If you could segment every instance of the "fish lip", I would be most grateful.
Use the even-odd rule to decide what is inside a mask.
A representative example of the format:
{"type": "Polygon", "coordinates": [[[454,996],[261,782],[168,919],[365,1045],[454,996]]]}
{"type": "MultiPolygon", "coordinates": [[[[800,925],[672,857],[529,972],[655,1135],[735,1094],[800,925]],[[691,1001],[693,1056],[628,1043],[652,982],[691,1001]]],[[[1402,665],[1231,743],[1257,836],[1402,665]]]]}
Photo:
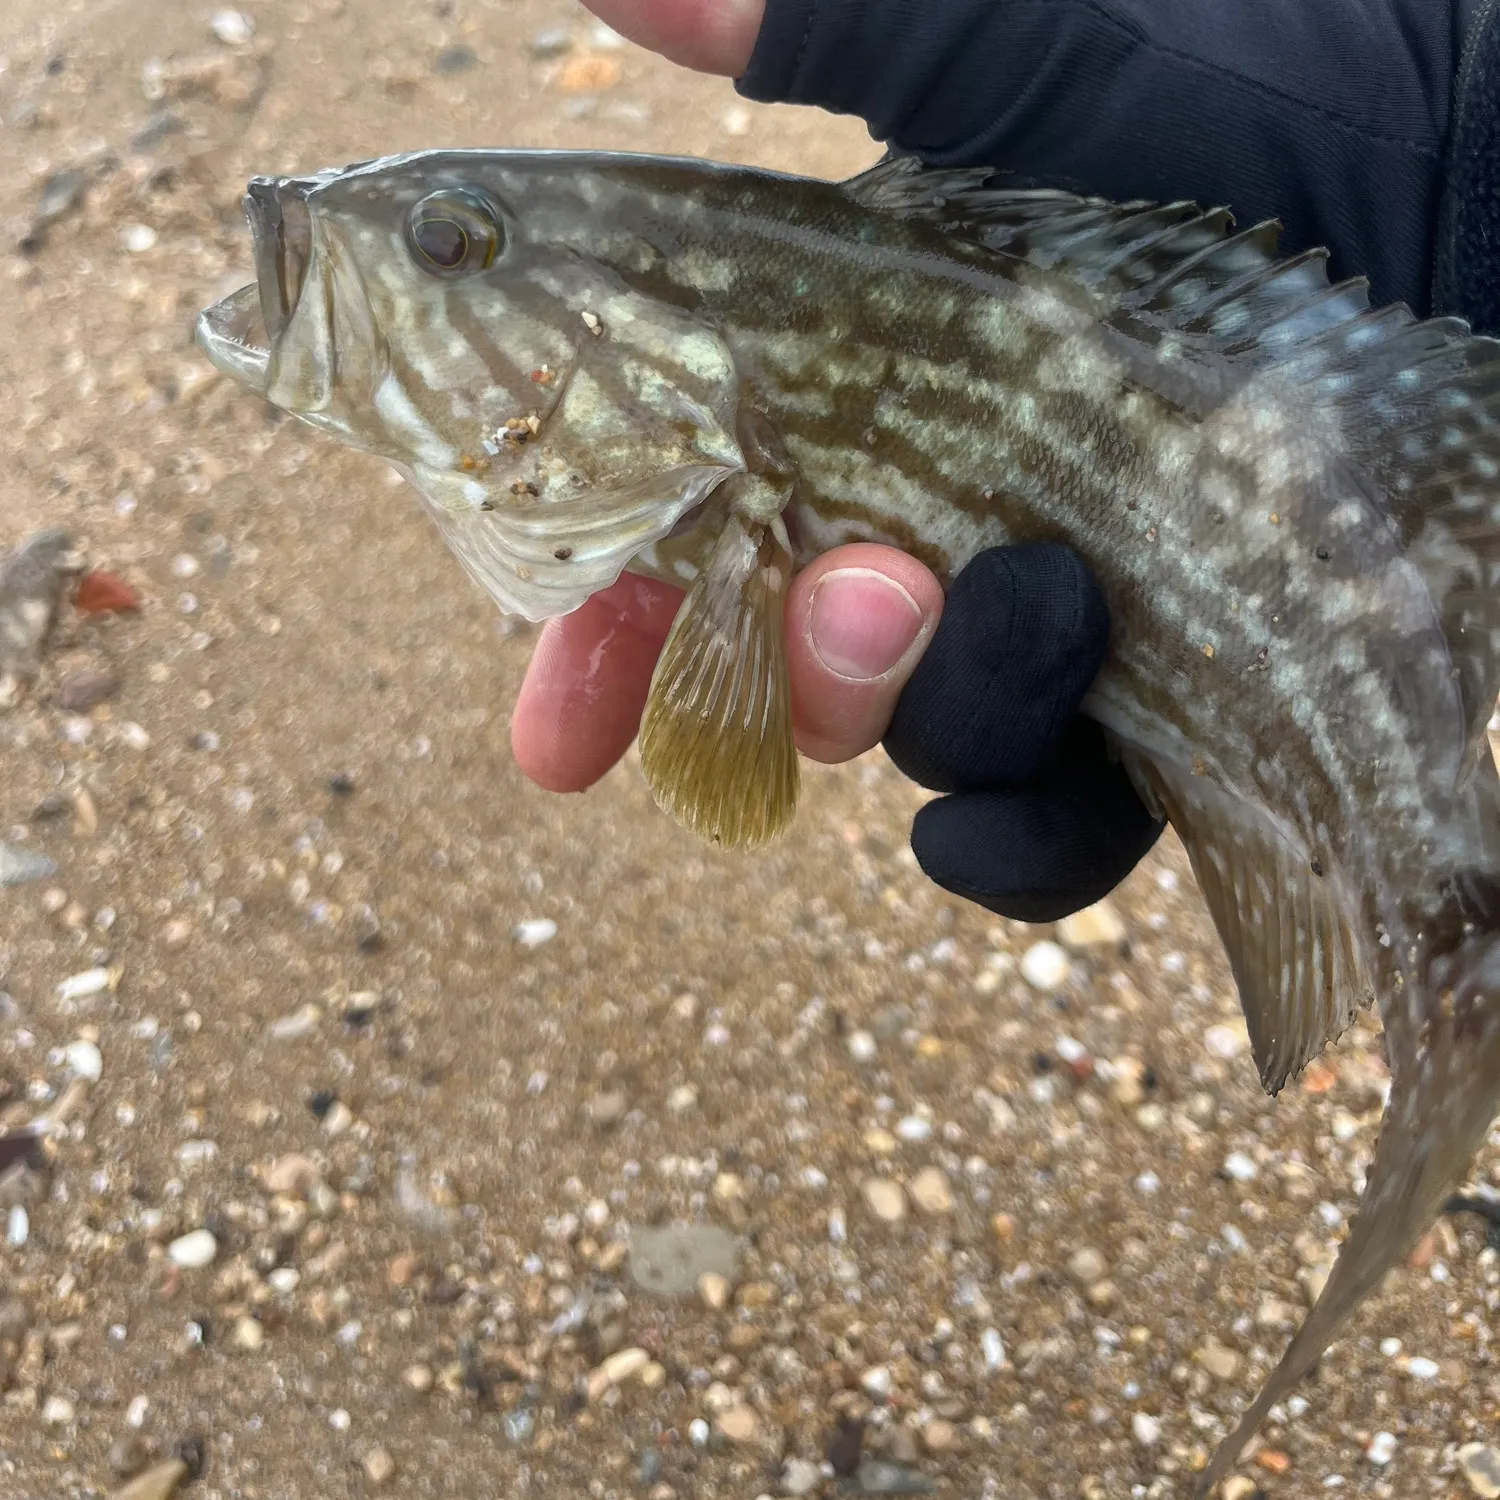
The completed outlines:
{"type": "Polygon", "coordinates": [[[200,313],[195,325],[195,338],[199,348],[219,371],[261,395],[266,395],[270,377],[270,350],[251,341],[251,334],[262,312],[261,289],[259,283],[251,283],[200,313]]]}
{"type": "Polygon", "coordinates": [[[317,186],[316,180],[258,176],[250,179],[243,205],[250,224],[263,315],[272,348],[288,324],[306,282],[312,251],[312,224],[306,196],[317,186]]]}

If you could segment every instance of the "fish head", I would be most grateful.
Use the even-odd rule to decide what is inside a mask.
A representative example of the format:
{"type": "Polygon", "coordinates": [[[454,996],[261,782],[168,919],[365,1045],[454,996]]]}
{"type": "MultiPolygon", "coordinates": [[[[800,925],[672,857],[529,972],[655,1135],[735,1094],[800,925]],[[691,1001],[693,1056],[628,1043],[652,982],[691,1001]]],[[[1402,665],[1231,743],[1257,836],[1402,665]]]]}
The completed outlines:
{"type": "Polygon", "coordinates": [[[392,463],[413,482],[460,558],[504,607],[537,619],[564,611],[616,578],[632,555],[670,533],[722,478],[744,466],[736,431],[738,383],[731,355],[714,328],[631,284],[621,265],[631,257],[630,232],[610,223],[610,157],[561,152],[443,151],[388,158],[299,177],[255,177],[246,195],[257,280],[199,315],[197,342],[217,368],[283,410],[392,463]],[[575,563],[541,599],[534,588],[537,544],[552,558],[575,563]]]}

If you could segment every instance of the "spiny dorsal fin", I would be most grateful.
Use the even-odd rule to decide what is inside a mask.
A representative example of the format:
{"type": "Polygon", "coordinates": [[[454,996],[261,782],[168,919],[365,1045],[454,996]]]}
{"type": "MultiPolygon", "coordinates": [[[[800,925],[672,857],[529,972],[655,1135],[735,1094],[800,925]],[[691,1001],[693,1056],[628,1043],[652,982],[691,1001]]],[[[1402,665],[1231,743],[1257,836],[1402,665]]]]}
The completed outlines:
{"type": "Polygon", "coordinates": [[[1228,795],[1204,777],[1161,766],[1138,764],[1134,771],[1144,779],[1183,842],[1231,963],[1263,1087],[1273,1095],[1348,1027],[1358,1009],[1373,999],[1373,990],[1351,912],[1347,911],[1337,870],[1315,874],[1311,854],[1295,836],[1273,824],[1261,811],[1228,795]]]}
{"type": "Polygon", "coordinates": [[[926,169],[913,157],[889,159],[846,186],[854,197],[874,208],[930,223],[948,235],[1071,277],[1100,297],[1100,317],[1136,338],[1172,339],[1183,358],[1216,359],[1225,375],[1220,398],[1268,372],[1298,397],[1335,412],[1351,455],[1373,481],[1438,609],[1462,698],[1468,732],[1467,769],[1486,751],[1485,727],[1500,693],[1500,341],[1476,335],[1459,319],[1418,320],[1403,305],[1371,310],[1364,279],[1330,283],[1323,249],[1277,259],[1278,225],[1269,221],[1235,233],[1226,209],[1199,210],[1193,203],[1115,203],[1062,191],[1006,188],[1003,177],[980,168],[926,169]]]}

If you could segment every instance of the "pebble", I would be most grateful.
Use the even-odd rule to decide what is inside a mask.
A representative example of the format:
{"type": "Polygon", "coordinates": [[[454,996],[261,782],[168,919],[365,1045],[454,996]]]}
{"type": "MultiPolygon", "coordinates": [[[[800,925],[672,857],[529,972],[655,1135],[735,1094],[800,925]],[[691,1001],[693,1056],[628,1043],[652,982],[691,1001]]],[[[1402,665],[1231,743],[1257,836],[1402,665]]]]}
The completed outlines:
{"type": "Polygon", "coordinates": [[[513,931],[517,941],[525,948],[534,949],[550,941],[557,933],[557,923],[550,918],[527,919],[516,925],[513,931]]]}
{"type": "Polygon", "coordinates": [[[141,254],[148,252],[155,247],[158,241],[157,231],[149,225],[134,223],[122,228],[119,235],[120,242],[123,248],[130,253],[141,254]]]}
{"type": "Polygon", "coordinates": [[[1396,1437],[1388,1431],[1379,1431],[1374,1434],[1365,1450],[1365,1457],[1375,1466],[1384,1466],[1390,1463],[1395,1455],[1398,1444],[1396,1437]]]}
{"type": "Polygon", "coordinates": [[[1243,1026],[1236,1027],[1225,1024],[1218,1024],[1208,1028],[1204,1034],[1204,1040],[1207,1050],[1216,1057],[1226,1060],[1233,1060],[1242,1052],[1248,1043],[1248,1035],[1243,1026]]]}
{"type": "Polygon", "coordinates": [[[1238,1182],[1248,1182],[1258,1177],[1259,1167],[1245,1152],[1236,1151],[1230,1153],[1225,1159],[1223,1170],[1227,1176],[1238,1182]]]}
{"type": "Polygon", "coordinates": [[[309,1001],[296,1011],[275,1020],[270,1027],[270,1035],[273,1040],[282,1041],[298,1040],[314,1033],[322,1017],[321,1009],[309,1001]]]}
{"type": "Polygon", "coordinates": [[[951,1213],[954,1207],[954,1196],[946,1173],[940,1167],[930,1166],[921,1171],[911,1180],[908,1190],[911,1199],[922,1212],[930,1215],[951,1213]]]}
{"type": "Polygon", "coordinates": [[[102,1077],[103,1065],[102,1055],[96,1043],[86,1040],[76,1040],[67,1046],[64,1054],[67,1065],[74,1075],[91,1082],[97,1081],[102,1077]]]}
{"type": "Polygon", "coordinates": [[[118,691],[120,684],[119,673],[108,669],[89,669],[68,674],[59,684],[56,694],[57,705],[70,713],[85,713],[111,697],[118,691]]]}
{"type": "Polygon", "coordinates": [[[618,1123],[626,1114],[628,1106],[627,1096],[623,1090],[612,1090],[594,1095],[588,1103],[587,1110],[590,1123],[599,1129],[607,1129],[618,1123]]]}
{"type": "Polygon", "coordinates": [[[901,1222],[906,1216],[908,1209],[906,1192],[899,1183],[889,1178],[873,1177],[864,1180],[861,1191],[866,1203],[876,1218],[886,1223],[901,1222]]]}
{"type": "Polygon", "coordinates": [[[21,1248],[26,1244],[29,1237],[30,1224],[28,1212],[24,1205],[18,1203],[11,1206],[7,1219],[6,1242],[10,1248],[21,1248]]]}
{"type": "Polygon", "coordinates": [[[1144,1446],[1153,1446],[1160,1440],[1162,1428],[1160,1420],[1156,1416],[1143,1412],[1137,1412],[1133,1414],[1131,1423],[1133,1436],[1137,1444],[1144,1446]]]}
{"type": "Polygon", "coordinates": [[[1238,1372],[1241,1364],[1241,1357],[1236,1351],[1226,1347],[1214,1340],[1209,1339],[1198,1353],[1199,1361],[1212,1377],[1222,1381],[1228,1381],[1234,1379],[1238,1372]]]}
{"type": "Polygon", "coordinates": [[[707,1446],[711,1435],[711,1431],[708,1422],[701,1418],[694,1418],[689,1425],[688,1432],[690,1441],[695,1447],[702,1448],[707,1446]]]}
{"type": "Polygon", "coordinates": [[[637,1375],[652,1361],[649,1353],[641,1347],[628,1347],[610,1355],[587,1376],[586,1387],[589,1403],[597,1402],[610,1388],[622,1384],[633,1376],[637,1375]]]}
{"type": "Polygon", "coordinates": [[[1425,1380],[1433,1380],[1437,1378],[1440,1372],[1440,1368],[1436,1361],[1426,1357],[1414,1356],[1405,1362],[1405,1372],[1414,1379],[1425,1380]]]}
{"type": "Polygon", "coordinates": [[[1060,988],[1068,979],[1071,969],[1071,963],[1065,950],[1057,944],[1049,941],[1042,941],[1031,946],[1022,957],[1019,967],[1023,977],[1034,988],[1044,993],[1050,993],[1060,988]]]}
{"type": "Polygon", "coordinates": [[[49,857],[22,846],[0,842],[0,888],[15,886],[50,878],[58,873],[58,864],[49,857]]]}
{"type": "Polygon", "coordinates": [[[1086,1246],[1077,1250],[1068,1260],[1068,1269],[1070,1274],[1076,1281],[1085,1286],[1092,1285],[1102,1280],[1107,1273],[1108,1267],[1104,1257],[1097,1249],[1086,1246]]]}
{"type": "Polygon", "coordinates": [[[936,1484],[916,1470],[906,1465],[865,1456],[859,1464],[855,1477],[857,1490],[866,1494],[930,1494],[936,1491],[936,1484]]]}
{"type": "Polygon", "coordinates": [[[923,1443],[931,1454],[950,1451],[958,1445],[958,1430],[953,1422],[940,1418],[934,1418],[925,1424],[922,1430],[923,1443]]]}
{"type": "Polygon", "coordinates": [[[823,1480],[820,1466],[803,1458],[789,1458],[784,1465],[779,1480],[779,1488],[784,1496],[807,1496],[817,1489],[823,1480]]]}
{"type": "Polygon", "coordinates": [[[183,1268],[196,1269],[210,1265],[217,1255],[218,1247],[216,1237],[208,1229],[200,1228],[189,1232],[172,1241],[168,1247],[168,1257],[176,1265],[183,1268]]]}
{"type": "Polygon", "coordinates": [[[863,1390],[874,1399],[883,1400],[889,1396],[892,1388],[892,1378],[890,1368],[884,1365],[875,1365],[865,1370],[860,1377],[860,1384],[863,1390]]]}
{"type": "Polygon", "coordinates": [[[717,1312],[727,1306],[731,1290],[731,1285],[727,1277],[715,1272],[707,1272],[698,1278],[697,1288],[698,1294],[704,1306],[717,1312]]]}
{"type": "Polygon", "coordinates": [[[847,1048],[852,1059],[861,1064],[867,1064],[874,1061],[877,1055],[878,1045],[872,1033],[864,1029],[857,1029],[850,1034],[847,1043],[847,1048]]]}
{"type": "Polygon", "coordinates": [[[117,1438],[112,1442],[108,1451],[107,1461],[111,1470],[117,1477],[127,1478],[139,1472],[150,1459],[150,1450],[145,1441],[135,1432],[117,1438]]]}
{"type": "Polygon", "coordinates": [[[1106,899],[1069,916],[1059,924],[1058,935],[1062,944],[1069,948],[1080,950],[1102,947],[1117,947],[1124,942],[1127,934],[1124,922],[1111,902],[1106,899]]]}
{"type": "Polygon", "coordinates": [[[1002,1369],[1006,1363],[1006,1350],[1000,1334],[994,1327],[985,1329],[981,1335],[980,1346],[986,1372],[992,1372],[1002,1369]]]}
{"type": "Polygon", "coordinates": [[[1235,1475],[1224,1480],[1220,1490],[1221,1500],[1251,1500],[1258,1488],[1254,1481],[1245,1476],[1235,1475]]]}
{"type": "Polygon", "coordinates": [[[189,1465],[180,1458],[172,1458],[154,1465],[111,1494],[108,1500],[169,1500],[189,1473],[189,1465]]]}
{"type": "Polygon", "coordinates": [[[910,1144],[922,1143],[930,1139],[933,1132],[933,1126],[931,1120],[924,1116],[915,1114],[904,1117],[898,1124],[895,1132],[899,1139],[910,1144]]]}
{"type": "Polygon", "coordinates": [[[1457,1457],[1466,1481],[1472,1493],[1487,1500],[1496,1500],[1500,1495],[1500,1449],[1477,1442],[1471,1442],[1459,1448],[1457,1457]]]}
{"type": "Polygon", "coordinates": [[[42,1408],[41,1415],[42,1421],[48,1425],[59,1426],[71,1423],[75,1418],[76,1413],[73,1403],[64,1397],[54,1395],[47,1398],[42,1408]]]}
{"type": "Polygon", "coordinates": [[[721,125],[727,135],[738,137],[748,134],[751,127],[752,119],[750,111],[741,106],[732,106],[721,115],[721,125]]]}
{"type": "Polygon", "coordinates": [[[538,32],[531,38],[530,51],[532,57],[538,60],[547,60],[561,55],[571,50],[573,44],[571,33],[566,26],[554,26],[538,32]]]}
{"type": "Polygon", "coordinates": [[[717,1415],[715,1424],[719,1432],[730,1442],[745,1443],[754,1440],[759,1430],[759,1419],[755,1410],[746,1404],[736,1403],[717,1415]]]}
{"type": "Polygon", "coordinates": [[[109,988],[111,980],[110,970],[103,967],[97,967],[69,976],[56,986],[57,997],[63,1001],[73,1001],[94,997],[109,988]]]}
{"type": "Polygon", "coordinates": [[[286,1194],[305,1195],[321,1178],[320,1168],[312,1158],[302,1153],[288,1153],[279,1158],[265,1170],[263,1183],[267,1191],[273,1194],[286,1194]]]}
{"type": "Polygon", "coordinates": [[[248,44],[253,37],[255,29],[253,20],[241,11],[230,9],[221,9],[213,14],[209,22],[212,35],[223,44],[230,46],[242,46],[248,44]]]}
{"type": "Polygon", "coordinates": [[[432,1389],[435,1377],[431,1367],[425,1364],[416,1363],[409,1366],[403,1371],[402,1380],[411,1390],[420,1394],[424,1394],[432,1389]]]}
{"type": "Polygon", "coordinates": [[[386,1484],[395,1474],[395,1463],[390,1453],[385,1448],[377,1446],[371,1449],[365,1454],[362,1463],[367,1478],[372,1485],[377,1487],[386,1484]]]}

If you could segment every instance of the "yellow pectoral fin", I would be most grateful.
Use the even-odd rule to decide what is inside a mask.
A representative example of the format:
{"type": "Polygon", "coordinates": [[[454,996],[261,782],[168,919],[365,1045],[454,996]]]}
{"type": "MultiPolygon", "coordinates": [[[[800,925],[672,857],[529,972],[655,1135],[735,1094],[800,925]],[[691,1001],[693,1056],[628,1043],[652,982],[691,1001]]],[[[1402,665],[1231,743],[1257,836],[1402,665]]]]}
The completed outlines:
{"type": "Polygon", "coordinates": [[[708,565],[682,604],[656,667],[640,731],[640,753],[647,780],[659,804],[684,826],[708,840],[728,848],[755,849],[777,836],[793,819],[799,786],[783,628],[784,603],[792,561],[777,535],[781,528],[732,514],[708,565]]]}

